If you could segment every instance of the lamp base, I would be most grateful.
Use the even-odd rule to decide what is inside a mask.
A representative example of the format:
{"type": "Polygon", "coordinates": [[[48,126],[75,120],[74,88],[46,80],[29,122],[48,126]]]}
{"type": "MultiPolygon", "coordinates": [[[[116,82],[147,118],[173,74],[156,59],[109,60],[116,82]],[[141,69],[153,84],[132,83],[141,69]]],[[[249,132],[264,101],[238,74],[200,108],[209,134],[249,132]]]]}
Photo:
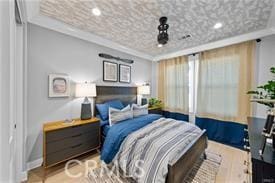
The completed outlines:
{"type": "Polygon", "coordinates": [[[91,107],[91,103],[82,103],[81,108],[81,120],[85,120],[90,119],[92,118],[91,107]]]}
{"type": "Polygon", "coordinates": [[[147,103],[147,99],[146,98],[142,98],[141,101],[141,105],[146,105],[147,103]]]}

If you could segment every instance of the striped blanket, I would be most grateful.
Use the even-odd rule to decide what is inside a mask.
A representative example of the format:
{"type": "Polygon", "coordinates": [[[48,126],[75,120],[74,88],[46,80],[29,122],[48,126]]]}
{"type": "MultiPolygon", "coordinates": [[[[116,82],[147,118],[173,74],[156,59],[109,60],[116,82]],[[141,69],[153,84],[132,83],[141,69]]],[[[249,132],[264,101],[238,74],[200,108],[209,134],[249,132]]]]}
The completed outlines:
{"type": "Polygon", "coordinates": [[[193,141],[197,140],[202,132],[199,128],[192,124],[167,118],[160,118],[152,123],[130,134],[124,141],[121,146],[119,151],[113,161],[125,174],[127,176],[132,178],[136,181],[140,183],[164,183],[168,172],[168,164],[171,162],[177,161],[184,153],[188,145],[193,141]]]}

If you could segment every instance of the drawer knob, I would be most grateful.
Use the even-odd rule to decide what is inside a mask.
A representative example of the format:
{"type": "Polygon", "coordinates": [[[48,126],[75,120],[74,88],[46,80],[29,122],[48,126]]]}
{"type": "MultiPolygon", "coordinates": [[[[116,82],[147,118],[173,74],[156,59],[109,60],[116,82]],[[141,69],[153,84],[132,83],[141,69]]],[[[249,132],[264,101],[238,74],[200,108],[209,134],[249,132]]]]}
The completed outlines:
{"type": "Polygon", "coordinates": [[[246,138],[244,138],[243,140],[244,142],[248,142],[250,141],[246,138]]]}
{"type": "Polygon", "coordinates": [[[246,150],[250,150],[250,147],[246,145],[244,145],[244,149],[246,150]]]}
{"type": "Polygon", "coordinates": [[[249,162],[245,160],[244,161],[244,165],[248,166],[249,164],[249,162]]]}
{"type": "Polygon", "coordinates": [[[243,131],[248,132],[248,129],[246,128],[243,129],[245,130],[243,131]]]}

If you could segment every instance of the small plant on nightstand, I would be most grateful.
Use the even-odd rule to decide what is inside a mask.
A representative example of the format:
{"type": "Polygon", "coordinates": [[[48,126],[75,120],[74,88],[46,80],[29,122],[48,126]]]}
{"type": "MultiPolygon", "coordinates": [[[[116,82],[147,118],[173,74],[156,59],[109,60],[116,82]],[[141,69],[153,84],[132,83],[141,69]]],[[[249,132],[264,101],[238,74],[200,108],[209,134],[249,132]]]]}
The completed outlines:
{"type": "Polygon", "coordinates": [[[155,98],[150,98],[149,101],[149,107],[162,107],[163,103],[162,105],[162,101],[155,98]]]}

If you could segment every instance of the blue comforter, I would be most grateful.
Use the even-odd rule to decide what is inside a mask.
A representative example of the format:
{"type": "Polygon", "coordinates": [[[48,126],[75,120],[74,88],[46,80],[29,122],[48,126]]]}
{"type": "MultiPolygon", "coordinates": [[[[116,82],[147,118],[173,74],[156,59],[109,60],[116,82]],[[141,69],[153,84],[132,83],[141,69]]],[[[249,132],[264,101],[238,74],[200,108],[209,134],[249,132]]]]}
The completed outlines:
{"type": "Polygon", "coordinates": [[[161,115],[155,114],[149,114],[147,115],[146,115],[131,119],[123,121],[110,127],[110,128],[106,137],[105,140],[101,153],[101,160],[103,160],[107,164],[111,162],[119,150],[122,143],[125,138],[131,133],[135,131],[140,129],[145,126],[162,117],[161,115]]]}

